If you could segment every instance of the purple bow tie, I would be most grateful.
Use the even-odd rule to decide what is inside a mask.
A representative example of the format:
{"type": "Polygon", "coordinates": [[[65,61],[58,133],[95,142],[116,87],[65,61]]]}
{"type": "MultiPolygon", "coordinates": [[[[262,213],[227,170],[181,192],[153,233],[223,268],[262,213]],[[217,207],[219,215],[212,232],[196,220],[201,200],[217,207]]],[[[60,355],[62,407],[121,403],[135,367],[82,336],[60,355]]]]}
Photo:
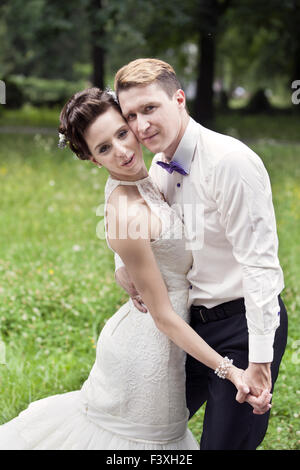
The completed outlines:
{"type": "Polygon", "coordinates": [[[171,161],[170,164],[160,161],[155,162],[171,174],[173,171],[177,171],[179,173],[183,175],[187,175],[187,173],[182,167],[179,163],[171,161]]]}

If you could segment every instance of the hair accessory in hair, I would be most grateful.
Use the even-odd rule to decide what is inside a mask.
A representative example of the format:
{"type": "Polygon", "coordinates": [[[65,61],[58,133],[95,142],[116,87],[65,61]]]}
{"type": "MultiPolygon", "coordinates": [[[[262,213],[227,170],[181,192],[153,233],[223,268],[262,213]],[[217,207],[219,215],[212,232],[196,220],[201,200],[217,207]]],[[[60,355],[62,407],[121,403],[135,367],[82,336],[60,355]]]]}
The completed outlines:
{"type": "Polygon", "coordinates": [[[105,90],[106,93],[110,95],[117,104],[119,104],[118,99],[115,92],[108,87],[105,90]]]}
{"type": "Polygon", "coordinates": [[[59,134],[59,138],[58,147],[61,149],[65,148],[68,142],[66,136],[64,134],[60,133],[59,134]]]}

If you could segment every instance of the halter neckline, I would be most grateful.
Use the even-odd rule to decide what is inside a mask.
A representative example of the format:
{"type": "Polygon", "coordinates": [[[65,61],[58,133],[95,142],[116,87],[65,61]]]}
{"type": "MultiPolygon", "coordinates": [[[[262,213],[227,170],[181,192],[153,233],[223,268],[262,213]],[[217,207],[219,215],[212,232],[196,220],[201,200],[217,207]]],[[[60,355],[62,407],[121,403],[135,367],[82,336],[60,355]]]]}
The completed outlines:
{"type": "Polygon", "coordinates": [[[133,181],[126,181],[113,178],[110,175],[109,178],[113,181],[115,181],[124,185],[135,185],[139,183],[141,183],[147,181],[150,177],[150,175],[146,176],[146,177],[139,180],[133,181]]]}

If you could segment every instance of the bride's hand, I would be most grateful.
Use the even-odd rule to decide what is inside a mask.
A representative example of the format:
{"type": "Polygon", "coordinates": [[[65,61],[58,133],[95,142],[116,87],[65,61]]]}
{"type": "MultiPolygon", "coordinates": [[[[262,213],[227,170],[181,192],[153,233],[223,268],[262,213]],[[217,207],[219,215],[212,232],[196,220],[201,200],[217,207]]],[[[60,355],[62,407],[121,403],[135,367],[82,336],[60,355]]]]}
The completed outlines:
{"type": "Polygon", "coordinates": [[[121,266],[115,273],[115,279],[118,284],[128,293],[132,300],[135,307],[139,310],[144,313],[147,313],[147,309],[133,283],[130,278],[129,274],[125,266],[121,266]]]}
{"type": "Polygon", "coordinates": [[[244,370],[238,368],[233,366],[228,370],[228,374],[227,378],[234,384],[238,391],[237,390],[236,400],[240,403],[246,402],[250,404],[253,408],[253,413],[256,414],[261,415],[267,412],[272,406],[270,402],[272,395],[268,390],[264,390],[261,395],[257,397],[251,394],[249,388],[246,384],[243,379],[244,370]]]}

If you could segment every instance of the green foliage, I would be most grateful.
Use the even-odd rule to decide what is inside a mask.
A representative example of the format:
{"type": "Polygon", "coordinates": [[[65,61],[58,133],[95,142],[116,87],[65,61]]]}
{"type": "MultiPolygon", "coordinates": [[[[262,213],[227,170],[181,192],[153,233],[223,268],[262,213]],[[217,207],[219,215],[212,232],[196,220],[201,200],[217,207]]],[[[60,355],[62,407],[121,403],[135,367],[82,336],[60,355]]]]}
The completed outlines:
{"type": "MultiPolygon", "coordinates": [[[[28,77],[22,76],[12,76],[10,79],[10,83],[18,87],[22,92],[24,97],[22,101],[33,106],[40,106],[51,107],[60,105],[61,107],[74,93],[92,85],[85,81],[69,82],[65,80],[59,79],[54,80],[38,78],[32,76],[28,77]]],[[[7,83],[8,97],[7,102],[9,105],[9,97],[10,85],[7,83]]]]}
{"type": "Polygon", "coordinates": [[[26,2],[11,0],[0,4],[0,80],[3,76],[20,75],[51,79],[63,79],[69,81],[92,80],[92,47],[96,45],[105,50],[105,77],[106,81],[125,63],[135,58],[149,56],[162,58],[174,66],[184,87],[198,78],[199,72],[199,40],[202,35],[211,35],[216,45],[215,77],[222,81],[224,87],[229,93],[238,85],[244,85],[251,93],[260,88],[272,88],[282,86],[288,93],[293,79],[299,79],[300,65],[299,9],[295,0],[274,0],[270,2],[225,0],[175,0],[171,2],[164,0],[103,0],[98,2],[93,0],[72,0],[62,3],[58,0],[30,0],[26,2]]]}
{"type": "MultiPolygon", "coordinates": [[[[249,141],[250,143],[255,140],[272,146],[280,142],[283,144],[299,143],[299,133],[298,118],[296,114],[290,113],[280,113],[272,115],[263,115],[259,116],[255,115],[249,115],[238,112],[232,112],[225,114],[220,114],[216,115],[216,120],[214,128],[216,131],[230,135],[239,139],[249,141]]],[[[295,154],[295,159],[298,158],[298,153],[295,154]]]]}
{"type": "Polygon", "coordinates": [[[287,0],[272,0],[272,2],[248,1],[240,2],[233,1],[222,21],[220,39],[218,43],[218,51],[217,68],[227,82],[226,86],[230,89],[240,84],[246,85],[251,92],[260,87],[268,88],[276,86],[280,83],[286,87],[290,87],[292,80],[298,78],[293,75],[299,66],[300,56],[299,52],[300,42],[299,28],[300,16],[299,2],[287,0]]]}
{"type": "Polygon", "coordinates": [[[2,116],[0,113],[0,122],[1,126],[30,126],[38,128],[42,125],[42,126],[50,128],[55,128],[54,133],[59,125],[59,115],[62,107],[55,107],[50,109],[45,107],[34,107],[29,104],[25,104],[21,109],[17,110],[9,110],[3,106],[0,107],[0,110],[2,110],[2,116]]]}
{"type": "Polygon", "coordinates": [[[25,101],[25,97],[21,86],[13,81],[10,77],[4,77],[3,81],[4,81],[6,89],[6,103],[5,107],[8,109],[17,109],[21,108],[25,101]]]}
{"type": "Polygon", "coordinates": [[[12,75],[21,74],[27,76],[32,75],[45,78],[58,78],[73,79],[73,62],[85,61],[89,54],[88,44],[89,36],[89,31],[87,27],[86,0],[71,0],[67,2],[40,0],[29,0],[25,2],[21,0],[12,0],[4,3],[0,6],[0,34],[2,63],[5,75],[12,75]]]}

